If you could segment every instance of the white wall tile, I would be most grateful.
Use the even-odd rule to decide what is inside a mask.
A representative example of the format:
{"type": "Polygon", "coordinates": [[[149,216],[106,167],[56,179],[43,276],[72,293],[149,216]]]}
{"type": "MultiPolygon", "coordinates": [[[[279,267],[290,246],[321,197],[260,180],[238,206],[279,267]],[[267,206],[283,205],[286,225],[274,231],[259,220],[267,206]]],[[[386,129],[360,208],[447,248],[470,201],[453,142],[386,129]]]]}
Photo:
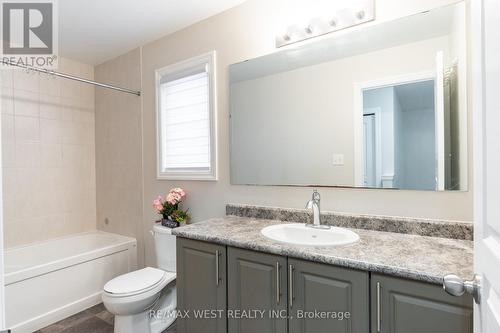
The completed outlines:
{"type": "MultiPolygon", "coordinates": [[[[42,168],[46,169],[48,173],[53,173],[53,169],[62,167],[62,146],[59,144],[40,144],[40,163],[42,168]]],[[[50,184],[45,184],[49,186],[46,188],[51,188],[50,184]]]]}
{"type": "Polygon", "coordinates": [[[13,85],[13,70],[11,69],[6,69],[2,68],[1,70],[0,68],[0,76],[1,86],[4,87],[12,87],[13,85]]]}
{"type": "MultiPolygon", "coordinates": [[[[17,221],[22,220],[39,218],[42,215],[38,212],[41,208],[40,195],[41,191],[40,184],[40,177],[43,172],[40,168],[16,168],[16,189],[15,208],[14,206],[17,221]]],[[[44,195],[49,195],[46,191],[44,195]]],[[[32,230],[26,231],[31,232],[32,230]]],[[[43,235],[43,233],[38,235],[43,235]]]]}
{"type": "Polygon", "coordinates": [[[72,121],[73,119],[73,117],[74,111],[72,107],[67,105],[62,102],[61,109],[60,108],[61,114],[61,120],[68,121],[72,121]]]}
{"type": "Polygon", "coordinates": [[[60,97],[46,94],[40,94],[40,105],[39,110],[40,114],[40,118],[49,119],[61,119],[61,112],[60,97]]]}
{"type": "Polygon", "coordinates": [[[61,127],[62,132],[61,133],[61,142],[64,144],[76,144],[80,143],[79,140],[80,133],[79,132],[79,128],[78,126],[79,124],[72,121],[65,121],[63,122],[64,126],[61,127]]]}
{"type": "Polygon", "coordinates": [[[2,132],[2,143],[10,143],[15,141],[15,134],[14,119],[15,119],[13,115],[3,114],[1,114],[2,132]]]}
{"type": "Polygon", "coordinates": [[[12,168],[4,168],[2,176],[3,198],[3,205],[4,223],[8,223],[5,221],[13,221],[16,217],[15,211],[16,185],[16,169],[12,168]]]}
{"type": "Polygon", "coordinates": [[[39,78],[40,74],[35,72],[23,70],[24,69],[16,69],[13,73],[13,85],[14,89],[28,91],[33,92],[39,94],[39,78]]]}
{"type": "Polygon", "coordinates": [[[15,143],[13,142],[2,142],[2,158],[1,163],[3,168],[14,168],[16,165],[16,150],[15,143]]]}
{"type": "Polygon", "coordinates": [[[79,167],[79,166],[85,158],[84,153],[84,146],[80,145],[70,144],[62,144],[62,166],[69,169],[74,169],[79,167]]]}
{"type": "Polygon", "coordinates": [[[39,117],[39,94],[33,92],[21,90],[14,89],[14,112],[16,116],[24,116],[39,117]]]}
{"type": "Polygon", "coordinates": [[[14,122],[15,134],[16,142],[38,142],[40,139],[40,118],[17,116],[14,122]]]}
{"type": "Polygon", "coordinates": [[[40,74],[39,79],[39,90],[41,94],[44,94],[54,96],[60,96],[61,94],[61,85],[63,85],[62,80],[65,80],[64,79],[56,77],[56,76],[44,74],[40,74]]]}
{"type": "Polygon", "coordinates": [[[73,114],[73,120],[77,122],[90,123],[94,123],[95,118],[95,114],[93,112],[76,110],[73,114]]]}
{"type": "MultiPolygon", "coordinates": [[[[39,202],[41,206],[40,211],[41,215],[48,216],[56,215],[61,213],[60,206],[61,199],[64,194],[62,190],[53,190],[48,197],[44,191],[39,192],[39,202]]],[[[49,222],[51,221],[46,221],[49,222]]]]}
{"type": "Polygon", "coordinates": [[[22,143],[16,142],[16,168],[40,168],[41,164],[41,158],[40,143],[22,143]]]}
{"type": "MultiPolygon", "coordinates": [[[[27,74],[23,71],[7,74],[1,72],[2,84],[2,166],[4,185],[4,204],[5,246],[9,247],[83,231],[96,229],[95,156],[94,124],[95,120],[93,87],[71,81],[38,74],[27,74]]],[[[63,60],[61,71],[93,78],[93,67],[69,60],[63,60]]]]}
{"type": "Polygon", "coordinates": [[[40,119],[40,143],[62,143],[62,127],[65,123],[59,120],[47,119],[40,119]]]}
{"type": "Polygon", "coordinates": [[[45,233],[47,234],[48,238],[53,238],[58,237],[64,234],[63,232],[65,229],[65,218],[64,214],[63,214],[58,213],[47,216],[44,217],[44,222],[43,222],[46,227],[46,229],[45,233]]]}
{"type": "Polygon", "coordinates": [[[84,88],[82,86],[83,84],[79,82],[70,80],[66,80],[68,81],[61,85],[61,95],[67,98],[74,99],[78,99],[81,94],[81,92],[84,88]]]}
{"type": "Polygon", "coordinates": [[[90,65],[85,64],[81,64],[80,71],[81,78],[82,77],[90,80],[94,80],[94,67],[90,65]]]}
{"type": "Polygon", "coordinates": [[[14,114],[14,99],[13,88],[11,87],[2,87],[1,90],[1,97],[0,95],[1,101],[1,113],[4,114],[14,114]]]}

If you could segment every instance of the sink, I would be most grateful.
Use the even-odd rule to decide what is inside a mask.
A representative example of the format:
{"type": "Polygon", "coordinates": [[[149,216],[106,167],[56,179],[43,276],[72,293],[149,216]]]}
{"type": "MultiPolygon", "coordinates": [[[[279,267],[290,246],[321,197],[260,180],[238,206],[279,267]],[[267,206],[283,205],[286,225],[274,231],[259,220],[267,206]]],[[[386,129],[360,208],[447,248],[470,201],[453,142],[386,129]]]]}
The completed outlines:
{"type": "Polygon", "coordinates": [[[353,243],[359,240],[359,235],[347,229],[338,227],[332,227],[328,229],[321,229],[313,228],[304,224],[294,223],[292,224],[279,224],[266,227],[261,230],[262,235],[270,239],[281,242],[299,245],[312,246],[328,246],[343,245],[353,243]]]}

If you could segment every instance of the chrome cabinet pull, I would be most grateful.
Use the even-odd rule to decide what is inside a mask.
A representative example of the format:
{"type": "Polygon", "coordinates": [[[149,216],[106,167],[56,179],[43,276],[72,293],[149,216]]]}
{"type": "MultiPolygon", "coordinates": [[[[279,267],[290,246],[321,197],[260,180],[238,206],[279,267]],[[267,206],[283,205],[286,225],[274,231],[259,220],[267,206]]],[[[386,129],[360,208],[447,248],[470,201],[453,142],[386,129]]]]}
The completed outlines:
{"type": "Polygon", "coordinates": [[[293,265],[289,265],[289,298],[290,308],[294,307],[293,306],[293,298],[294,300],[293,291],[293,273],[294,269],[293,265]]]}
{"type": "Polygon", "coordinates": [[[217,249],[215,253],[216,258],[215,263],[215,270],[216,286],[219,286],[219,252],[217,249]]]}
{"type": "Polygon", "coordinates": [[[276,301],[278,305],[280,302],[280,288],[281,290],[280,283],[280,265],[278,261],[276,264],[276,301]]]}
{"type": "Polygon", "coordinates": [[[380,298],[381,286],[379,282],[377,282],[376,287],[376,308],[377,326],[377,333],[380,333],[381,331],[381,300],[380,298]]]}

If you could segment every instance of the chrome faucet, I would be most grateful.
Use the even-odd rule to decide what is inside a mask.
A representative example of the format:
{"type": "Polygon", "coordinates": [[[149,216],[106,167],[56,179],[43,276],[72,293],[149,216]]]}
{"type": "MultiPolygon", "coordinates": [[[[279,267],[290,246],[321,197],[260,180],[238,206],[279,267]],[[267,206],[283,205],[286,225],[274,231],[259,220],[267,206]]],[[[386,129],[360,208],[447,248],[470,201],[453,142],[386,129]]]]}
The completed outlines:
{"type": "Polygon", "coordinates": [[[308,201],[305,208],[307,209],[311,209],[313,213],[313,223],[312,225],[306,224],[309,226],[315,228],[325,229],[329,229],[330,227],[331,226],[321,225],[321,220],[320,201],[321,199],[318,191],[314,189],[312,195],[312,199],[308,201]]]}

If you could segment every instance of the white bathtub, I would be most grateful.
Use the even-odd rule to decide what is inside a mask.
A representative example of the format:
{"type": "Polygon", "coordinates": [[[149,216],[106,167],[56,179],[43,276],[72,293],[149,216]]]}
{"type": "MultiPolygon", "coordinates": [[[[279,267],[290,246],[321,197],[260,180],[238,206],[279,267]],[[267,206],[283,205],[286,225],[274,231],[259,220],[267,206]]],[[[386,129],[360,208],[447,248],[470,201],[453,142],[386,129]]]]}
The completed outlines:
{"type": "Polygon", "coordinates": [[[14,333],[32,332],[101,302],[101,291],[106,282],[116,276],[137,269],[137,252],[135,239],[119,235],[97,231],[78,234],[14,248],[8,249],[4,252],[5,270],[5,295],[7,327],[13,329],[14,333]]]}

